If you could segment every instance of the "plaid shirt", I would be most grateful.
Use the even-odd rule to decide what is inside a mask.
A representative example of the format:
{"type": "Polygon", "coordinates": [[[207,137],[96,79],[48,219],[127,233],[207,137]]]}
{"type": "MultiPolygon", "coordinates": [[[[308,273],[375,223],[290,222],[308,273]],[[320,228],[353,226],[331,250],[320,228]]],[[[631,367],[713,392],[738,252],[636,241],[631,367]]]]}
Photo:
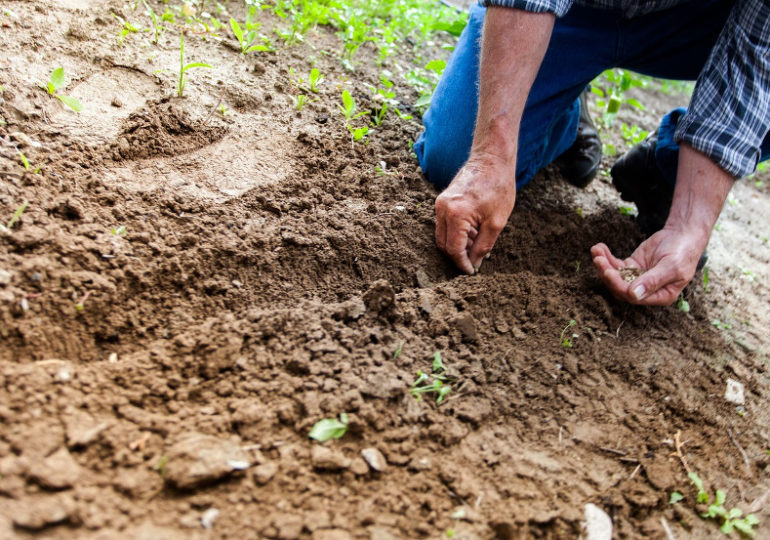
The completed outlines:
{"type": "MultiPolygon", "coordinates": [[[[680,119],[675,134],[676,141],[687,143],[710,158],[726,171],[736,177],[745,176],[753,172],[760,157],[760,145],[770,129],[770,3],[765,0],[737,0],[713,49],[697,81],[687,114],[680,119]]],[[[560,17],[568,11],[573,3],[588,7],[620,9],[629,18],[676,6],[686,0],[482,0],[483,5],[509,7],[534,12],[548,12],[560,17]]]]}

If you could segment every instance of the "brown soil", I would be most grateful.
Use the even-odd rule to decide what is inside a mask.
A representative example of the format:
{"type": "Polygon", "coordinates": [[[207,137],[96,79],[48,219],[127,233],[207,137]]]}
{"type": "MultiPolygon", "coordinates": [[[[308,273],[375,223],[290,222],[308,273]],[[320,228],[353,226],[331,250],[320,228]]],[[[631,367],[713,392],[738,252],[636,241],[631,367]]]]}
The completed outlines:
{"type": "MultiPolygon", "coordinates": [[[[363,143],[352,143],[337,110],[341,86],[349,88],[363,109],[371,106],[364,82],[376,84],[378,71],[364,60],[354,76],[318,50],[339,47],[332,33],[319,28],[304,45],[243,57],[215,39],[188,38],[188,61],[209,61],[215,69],[191,71],[185,98],[174,98],[179,37],[171,31],[154,47],[135,34],[116,47],[119,24],[109,15],[121,2],[73,0],[5,2],[14,14],[2,16],[0,128],[0,214],[5,222],[25,199],[31,204],[0,243],[0,537],[115,538],[439,538],[452,528],[457,538],[572,538],[580,534],[584,505],[592,501],[612,516],[617,538],[663,537],[663,519],[680,536],[716,536],[716,524],[699,518],[682,462],[672,454],[680,431],[685,461],[713,489],[725,489],[729,505],[758,512],[760,536],[768,534],[770,411],[767,213],[770,190],[739,183],[712,242],[708,291],[700,279],[685,292],[692,311],[638,308],[618,303],[605,291],[591,263],[589,247],[600,240],[626,256],[642,238],[603,178],[581,193],[547,170],[519,195],[516,211],[493,253],[476,277],[461,276],[433,246],[433,189],[422,178],[408,148],[421,126],[392,116],[363,143]],[[443,404],[409,395],[418,370],[429,371],[436,350],[457,379],[443,404]],[[307,74],[312,55],[327,78],[317,97],[300,111],[293,108],[289,68],[307,74]],[[72,80],[63,92],[81,99],[86,109],[77,116],[35,86],[60,64],[72,80]],[[322,445],[306,436],[315,422],[344,412],[351,418],[347,435],[322,445]],[[747,402],[739,409],[722,398],[728,377],[744,383],[747,402]],[[40,173],[23,170],[17,150],[23,151],[40,173]],[[561,346],[559,337],[571,319],[571,346],[561,346]],[[667,503],[674,489],[686,495],[675,507],[667,503]]],[[[416,97],[407,86],[396,87],[406,104],[416,97]]]]}

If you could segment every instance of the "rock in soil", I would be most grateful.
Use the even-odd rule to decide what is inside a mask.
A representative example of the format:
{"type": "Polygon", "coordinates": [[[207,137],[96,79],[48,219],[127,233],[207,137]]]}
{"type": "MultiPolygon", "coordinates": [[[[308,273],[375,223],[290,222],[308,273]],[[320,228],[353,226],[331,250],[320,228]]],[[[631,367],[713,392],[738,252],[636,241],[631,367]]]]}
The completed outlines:
{"type": "Polygon", "coordinates": [[[247,453],[239,446],[229,441],[199,433],[193,432],[182,436],[179,440],[167,453],[167,459],[165,467],[165,481],[180,489],[189,489],[212,483],[225,477],[237,470],[242,470],[250,465],[250,459],[247,453]]]}
{"type": "Polygon", "coordinates": [[[584,528],[586,535],[586,540],[612,540],[612,534],[613,528],[612,521],[608,514],[600,508],[592,503],[587,503],[584,509],[585,515],[584,528]]]}
{"type": "Polygon", "coordinates": [[[71,518],[75,514],[76,505],[72,496],[63,494],[48,496],[31,501],[28,500],[23,504],[18,505],[13,512],[13,521],[16,526],[25,529],[38,530],[54,524],[60,523],[71,518]]]}
{"type": "Polygon", "coordinates": [[[45,488],[52,489],[64,489],[72,487],[80,477],[81,471],[80,467],[65,448],[61,448],[56,452],[39,463],[33,464],[30,468],[30,478],[45,488]]]}
{"type": "Polygon", "coordinates": [[[370,287],[363,296],[363,300],[367,307],[374,312],[378,313],[388,308],[394,304],[395,300],[395,293],[392,286],[388,281],[383,279],[373,282],[370,287]]]}
{"type": "Polygon", "coordinates": [[[388,466],[385,458],[381,452],[377,449],[372,447],[361,450],[361,455],[371,469],[377,472],[382,472],[386,470],[388,466]]]}
{"type": "Polygon", "coordinates": [[[727,380],[725,394],[724,396],[726,401],[738,405],[744,405],[745,401],[745,393],[743,384],[733,379],[729,378],[727,380]]]}
{"type": "Polygon", "coordinates": [[[323,446],[314,446],[311,455],[311,461],[314,468],[319,470],[336,471],[343,470],[349,468],[351,463],[351,460],[345,457],[341,452],[332,450],[323,446]]]}
{"type": "Polygon", "coordinates": [[[253,469],[253,477],[255,482],[259,485],[266,485],[274,477],[277,472],[278,468],[276,464],[272,462],[268,462],[258,466],[253,469]]]}

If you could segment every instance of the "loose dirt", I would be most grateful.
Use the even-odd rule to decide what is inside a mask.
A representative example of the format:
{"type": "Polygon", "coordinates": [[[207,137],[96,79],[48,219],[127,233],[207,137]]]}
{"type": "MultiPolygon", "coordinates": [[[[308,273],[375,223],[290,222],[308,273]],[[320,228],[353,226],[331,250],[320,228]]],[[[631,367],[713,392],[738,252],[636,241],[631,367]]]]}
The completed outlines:
{"type": "MultiPolygon", "coordinates": [[[[349,88],[363,110],[372,106],[365,83],[377,85],[378,73],[365,47],[354,75],[320,50],[339,50],[332,32],[317,28],[302,45],[244,57],[214,37],[188,36],[187,61],[206,61],[215,67],[191,71],[184,99],[174,98],[179,34],[167,32],[156,47],[134,33],[117,47],[119,27],[111,12],[138,19],[121,1],[5,1],[2,22],[0,161],[0,215],[5,223],[25,199],[31,204],[0,243],[0,537],[113,538],[440,538],[451,528],[458,538],[573,538],[580,534],[585,503],[594,503],[612,516],[617,538],[663,537],[663,520],[680,537],[714,537],[718,526],[697,516],[694,493],[673,445],[679,432],[686,461],[713,489],[725,489],[729,505],[755,511],[762,521],[758,536],[769,535],[770,432],[768,183],[739,182],[711,242],[708,286],[700,276],[685,292],[691,311],[640,308],[618,303],[605,291],[591,263],[589,247],[600,240],[625,257],[642,238],[604,176],[580,192],[547,169],[518,197],[516,212],[478,275],[461,276],[433,245],[435,190],[424,181],[408,148],[421,126],[390,115],[365,143],[353,143],[337,108],[341,88],[349,88]],[[418,370],[429,371],[436,350],[457,380],[442,404],[409,394],[418,370]],[[311,57],[327,78],[319,93],[299,112],[293,106],[290,68],[307,74],[311,57]],[[81,99],[86,109],[77,115],[35,86],[61,65],[71,80],[63,92],[81,99]],[[342,439],[319,444],[306,436],[315,421],[348,413],[350,429],[342,439]],[[722,399],[728,376],[745,385],[746,403],[738,408],[722,399]],[[560,345],[560,333],[574,319],[572,347],[560,345]],[[41,170],[37,175],[22,168],[19,149],[41,170]],[[685,494],[684,502],[668,505],[673,490],[685,494]]],[[[641,121],[649,128],[674,99],[660,94],[641,121]]],[[[399,84],[398,100],[413,103],[415,92],[399,84]]],[[[266,29],[281,22],[264,14],[266,29]]]]}

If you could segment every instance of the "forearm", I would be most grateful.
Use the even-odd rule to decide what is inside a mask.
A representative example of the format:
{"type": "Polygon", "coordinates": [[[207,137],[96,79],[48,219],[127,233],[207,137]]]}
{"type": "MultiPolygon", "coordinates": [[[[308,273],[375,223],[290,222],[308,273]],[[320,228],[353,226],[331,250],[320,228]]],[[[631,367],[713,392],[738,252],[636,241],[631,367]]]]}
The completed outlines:
{"type": "Polygon", "coordinates": [[[493,156],[509,163],[515,161],[520,121],[527,98],[549,43],[555,17],[549,13],[533,13],[502,7],[489,7],[485,20],[480,65],[479,109],[470,158],[483,155],[493,156]]]}
{"type": "Polygon", "coordinates": [[[671,208],[665,228],[696,236],[703,244],[703,248],[707,243],[711,232],[719,216],[734,181],[733,177],[722,169],[709,158],[686,144],[680,144],[677,182],[671,208]]]}

